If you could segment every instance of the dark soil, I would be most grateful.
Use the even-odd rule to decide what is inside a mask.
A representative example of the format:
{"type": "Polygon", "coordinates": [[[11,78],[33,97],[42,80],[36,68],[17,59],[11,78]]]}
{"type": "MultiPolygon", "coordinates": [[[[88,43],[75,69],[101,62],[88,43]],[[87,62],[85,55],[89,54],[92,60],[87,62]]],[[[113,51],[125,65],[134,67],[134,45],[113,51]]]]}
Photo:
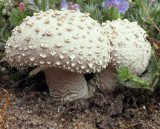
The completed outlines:
{"type": "MultiPolygon", "coordinates": [[[[80,99],[75,101],[69,102],[65,102],[52,100],[52,98],[49,94],[48,88],[45,82],[43,73],[40,73],[34,77],[29,77],[27,72],[18,78],[17,81],[12,81],[10,72],[0,75],[0,88],[5,88],[9,93],[10,101],[7,110],[9,117],[6,123],[6,128],[9,129],[160,129],[160,89],[155,91],[153,94],[147,91],[138,90],[125,88],[126,87],[119,87],[113,94],[109,94],[101,89],[96,91],[93,97],[88,99],[80,99]]],[[[12,72],[17,73],[14,69],[12,72]]]]}

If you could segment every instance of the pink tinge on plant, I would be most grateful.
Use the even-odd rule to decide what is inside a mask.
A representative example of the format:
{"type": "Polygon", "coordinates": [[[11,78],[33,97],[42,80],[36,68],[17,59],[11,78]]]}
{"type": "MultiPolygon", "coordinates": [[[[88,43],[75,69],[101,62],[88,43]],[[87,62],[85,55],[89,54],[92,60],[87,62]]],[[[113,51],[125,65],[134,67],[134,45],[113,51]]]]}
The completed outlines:
{"type": "Polygon", "coordinates": [[[72,10],[80,10],[79,5],[77,4],[73,4],[72,2],[68,2],[67,4],[66,0],[62,0],[61,3],[61,7],[64,8],[72,10]]]}
{"type": "Polygon", "coordinates": [[[117,6],[115,2],[113,1],[109,2],[108,3],[109,7],[111,7],[113,4],[115,9],[117,6]]]}
{"type": "Polygon", "coordinates": [[[24,5],[25,4],[21,3],[19,5],[20,10],[23,11],[24,7],[24,5]]]}
{"type": "Polygon", "coordinates": [[[72,10],[74,10],[74,6],[72,2],[69,2],[68,4],[68,8],[72,10]]]}

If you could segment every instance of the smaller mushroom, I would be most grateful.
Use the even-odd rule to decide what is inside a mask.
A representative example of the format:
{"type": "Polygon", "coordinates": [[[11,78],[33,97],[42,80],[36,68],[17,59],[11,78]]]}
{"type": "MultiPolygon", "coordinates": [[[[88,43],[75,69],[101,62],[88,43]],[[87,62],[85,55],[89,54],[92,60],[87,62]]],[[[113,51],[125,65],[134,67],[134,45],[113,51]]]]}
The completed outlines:
{"type": "MultiPolygon", "coordinates": [[[[106,33],[106,35],[110,41],[110,44],[112,48],[111,53],[111,61],[109,66],[105,69],[95,75],[93,80],[98,86],[100,88],[106,89],[108,92],[113,91],[116,86],[117,77],[113,75],[116,73],[116,68],[120,68],[122,66],[127,66],[129,69],[129,71],[136,75],[141,75],[146,69],[148,65],[151,55],[151,47],[150,43],[146,40],[147,35],[145,30],[138,26],[136,22],[130,22],[126,19],[123,20],[119,19],[115,21],[106,21],[106,23],[103,23],[102,26],[104,29],[106,33]]],[[[93,86],[93,83],[88,84],[93,86]]]]}

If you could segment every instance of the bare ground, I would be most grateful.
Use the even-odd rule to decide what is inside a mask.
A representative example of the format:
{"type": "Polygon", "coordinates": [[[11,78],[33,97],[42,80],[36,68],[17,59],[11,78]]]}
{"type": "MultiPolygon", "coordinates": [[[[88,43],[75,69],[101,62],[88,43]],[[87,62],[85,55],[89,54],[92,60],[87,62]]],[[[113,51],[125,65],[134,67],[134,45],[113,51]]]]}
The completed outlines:
{"type": "Polygon", "coordinates": [[[123,87],[118,88],[113,94],[108,94],[104,91],[100,90],[97,90],[93,97],[89,99],[80,99],[75,101],[69,102],[54,101],[51,96],[49,96],[48,88],[45,82],[42,72],[33,78],[29,78],[25,75],[16,81],[11,80],[8,75],[9,73],[5,75],[0,75],[0,88],[5,88],[9,93],[10,101],[7,110],[9,117],[6,123],[6,128],[9,129],[160,129],[160,89],[151,94],[150,92],[130,89],[123,87]]]}

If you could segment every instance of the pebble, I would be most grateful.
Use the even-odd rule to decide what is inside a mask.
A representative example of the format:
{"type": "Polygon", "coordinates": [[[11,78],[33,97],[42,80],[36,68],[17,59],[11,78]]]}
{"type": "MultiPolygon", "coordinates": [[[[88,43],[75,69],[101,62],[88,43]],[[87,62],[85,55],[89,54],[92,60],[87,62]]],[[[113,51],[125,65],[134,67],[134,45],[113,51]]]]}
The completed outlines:
{"type": "Polygon", "coordinates": [[[21,102],[23,101],[20,100],[16,101],[17,106],[18,105],[21,105],[23,103],[21,102]]]}

